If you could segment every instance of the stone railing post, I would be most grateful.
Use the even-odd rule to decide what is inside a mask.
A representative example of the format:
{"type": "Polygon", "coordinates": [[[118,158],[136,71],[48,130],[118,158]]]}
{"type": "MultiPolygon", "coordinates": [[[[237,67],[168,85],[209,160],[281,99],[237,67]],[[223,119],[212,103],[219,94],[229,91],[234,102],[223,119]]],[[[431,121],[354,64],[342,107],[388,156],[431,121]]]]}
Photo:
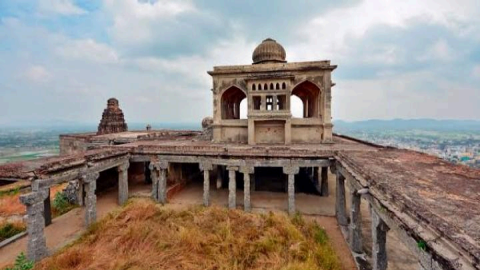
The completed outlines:
{"type": "Polygon", "coordinates": [[[128,199],[129,190],[128,189],[128,173],[129,163],[128,161],[123,164],[117,167],[118,175],[118,203],[119,205],[123,205],[128,199]]]}
{"type": "Polygon", "coordinates": [[[167,186],[166,181],[166,174],[168,167],[168,161],[152,161],[149,167],[151,171],[152,185],[152,197],[154,200],[163,204],[166,203],[166,190],[167,186]]]}
{"type": "Polygon", "coordinates": [[[386,270],[388,266],[388,262],[386,244],[386,239],[389,228],[374,209],[370,205],[370,209],[372,221],[372,258],[373,270],[386,270]]]}
{"type": "Polygon", "coordinates": [[[240,171],[243,173],[244,177],[244,211],[248,211],[247,212],[251,211],[251,195],[250,197],[251,186],[250,188],[251,177],[254,173],[254,167],[250,166],[243,166],[245,167],[241,167],[240,171]]]}
{"type": "Polygon", "coordinates": [[[203,192],[203,203],[206,207],[210,205],[210,172],[213,168],[212,164],[208,162],[201,162],[199,165],[200,170],[203,171],[204,175],[203,192]]]}
{"type": "Polygon", "coordinates": [[[283,173],[288,175],[288,189],[287,187],[288,193],[288,213],[291,215],[295,213],[295,174],[299,174],[299,167],[296,167],[293,166],[289,167],[283,167],[283,173]]]}
{"type": "Polygon", "coordinates": [[[320,167],[319,170],[320,170],[321,180],[321,196],[325,196],[323,197],[329,196],[329,192],[328,175],[328,167],[320,167]]]}
{"type": "Polygon", "coordinates": [[[348,224],[347,216],[346,211],[345,188],[345,178],[340,172],[336,171],[336,205],[335,203],[336,210],[336,214],[337,220],[339,225],[343,226],[347,226],[348,224]]]}
{"type": "Polygon", "coordinates": [[[229,188],[228,205],[229,209],[235,209],[236,207],[236,171],[238,171],[238,167],[234,166],[228,166],[227,169],[229,172],[229,188]]]}
{"type": "Polygon", "coordinates": [[[44,200],[48,197],[49,193],[49,189],[40,189],[40,190],[27,194],[19,196],[21,203],[25,205],[27,209],[27,213],[26,218],[28,238],[27,249],[27,256],[29,260],[37,261],[47,256],[48,254],[48,250],[46,245],[46,241],[44,233],[45,224],[44,213],[43,215],[44,207],[44,200]]]}
{"type": "Polygon", "coordinates": [[[361,214],[360,210],[361,202],[361,194],[358,194],[357,190],[352,187],[351,196],[350,217],[349,236],[350,246],[353,252],[360,254],[363,253],[362,243],[361,220],[361,214]]]}
{"type": "Polygon", "coordinates": [[[84,186],[85,194],[86,192],[85,199],[85,224],[87,227],[96,221],[97,215],[96,204],[97,200],[95,192],[96,190],[96,182],[99,176],[99,172],[89,172],[82,176],[82,183],[84,186]]]}

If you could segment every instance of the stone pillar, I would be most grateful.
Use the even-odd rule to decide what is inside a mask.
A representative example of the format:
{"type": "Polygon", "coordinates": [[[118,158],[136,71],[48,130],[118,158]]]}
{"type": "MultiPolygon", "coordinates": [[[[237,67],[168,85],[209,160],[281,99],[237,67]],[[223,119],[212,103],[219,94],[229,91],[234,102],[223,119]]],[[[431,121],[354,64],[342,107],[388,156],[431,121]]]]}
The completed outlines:
{"type": "Polygon", "coordinates": [[[85,224],[87,227],[96,221],[97,214],[96,207],[96,202],[97,200],[95,192],[96,188],[96,181],[99,176],[99,172],[91,172],[82,176],[82,180],[84,187],[86,195],[85,196],[85,224]]]}
{"type": "Polygon", "coordinates": [[[168,167],[168,161],[151,161],[149,167],[151,172],[152,184],[152,197],[154,200],[163,204],[166,203],[166,175],[168,167]]]}
{"type": "Polygon", "coordinates": [[[27,227],[28,238],[27,249],[27,257],[29,260],[38,261],[44,257],[48,256],[48,250],[46,245],[46,241],[44,233],[45,224],[44,213],[43,215],[44,207],[44,201],[48,196],[49,192],[48,189],[43,189],[27,194],[20,196],[20,200],[22,204],[26,205],[27,211],[26,219],[27,227]]]}
{"type": "Polygon", "coordinates": [[[46,199],[45,197],[44,204],[44,209],[43,213],[44,213],[45,226],[47,226],[51,224],[52,222],[51,202],[50,201],[51,197],[50,196],[50,188],[47,188],[48,195],[46,199]]]}
{"type": "Polygon", "coordinates": [[[216,188],[219,189],[222,187],[223,177],[223,170],[221,166],[219,164],[217,167],[217,175],[216,184],[216,188]]]}
{"type": "Polygon", "coordinates": [[[291,144],[292,139],[291,132],[292,134],[291,127],[291,119],[287,119],[285,122],[285,129],[284,127],[285,135],[285,144],[287,145],[291,144]]]}
{"type": "Polygon", "coordinates": [[[346,212],[345,188],[345,177],[342,175],[337,170],[336,175],[336,214],[337,220],[339,225],[343,226],[347,226],[348,222],[346,212]]]}
{"type": "Polygon", "coordinates": [[[283,172],[288,175],[288,213],[292,215],[293,214],[295,213],[295,174],[299,174],[299,167],[295,167],[291,166],[293,167],[283,167],[283,172]]]}
{"type": "Polygon", "coordinates": [[[226,168],[229,172],[229,188],[228,205],[229,209],[235,209],[236,207],[236,172],[238,169],[238,167],[230,166],[226,168]]]}
{"type": "Polygon", "coordinates": [[[273,95],[273,111],[277,111],[278,98],[277,95],[273,95]]]}
{"type": "Polygon", "coordinates": [[[325,196],[323,197],[329,196],[329,192],[328,177],[328,167],[321,167],[321,174],[320,172],[321,178],[321,196],[325,196]]]}
{"type": "Polygon", "coordinates": [[[386,270],[388,267],[388,262],[386,245],[386,241],[387,233],[389,230],[388,226],[385,223],[379,216],[375,210],[370,206],[370,210],[372,219],[372,241],[373,239],[372,248],[372,262],[373,270],[386,270]]]}
{"type": "Polygon", "coordinates": [[[353,252],[359,253],[363,253],[362,245],[361,222],[361,214],[360,210],[361,202],[361,195],[356,192],[358,191],[352,188],[351,197],[350,215],[349,238],[350,246],[353,252]]]}
{"type": "Polygon", "coordinates": [[[81,180],[77,180],[78,187],[77,196],[78,205],[80,206],[84,206],[84,187],[81,180]]]}
{"type": "Polygon", "coordinates": [[[204,175],[204,179],[203,190],[204,188],[203,197],[203,203],[206,207],[210,205],[210,170],[214,169],[213,168],[212,164],[207,162],[204,162],[199,164],[200,170],[203,171],[204,175]]]}
{"type": "Polygon", "coordinates": [[[128,186],[128,173],[129,163],[127,160],[127,162],[117,167],[118,175],[118,203],[119,205],[123,205],[128,199],[128,193],[129,195],[128,186]]]}
{"type": "Polygon", "coordinates": [[[251,181],[251,177],[250,176],[254,174],[254,167],[248,166],[246,166],[241,168],[241,172],[243,173],[244,177],[244,211],[249,212],[251,211],[251,200],[250,193],[251,189],[250,185],[251,181]]]}

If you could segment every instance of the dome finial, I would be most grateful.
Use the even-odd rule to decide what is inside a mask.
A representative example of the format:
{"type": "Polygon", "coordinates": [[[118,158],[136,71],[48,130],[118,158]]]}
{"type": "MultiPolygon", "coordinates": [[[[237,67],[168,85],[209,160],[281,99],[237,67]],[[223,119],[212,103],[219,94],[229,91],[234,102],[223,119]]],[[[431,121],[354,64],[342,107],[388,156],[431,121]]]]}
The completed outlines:
{"type": "Polygon", "coordinates": [[[253,64],[270,63],[286,63],[286,54],[285,50],[282,45],[281,45],[271,38],[268,38],[264,40],[256,47],[252,55],[253,64]]]}

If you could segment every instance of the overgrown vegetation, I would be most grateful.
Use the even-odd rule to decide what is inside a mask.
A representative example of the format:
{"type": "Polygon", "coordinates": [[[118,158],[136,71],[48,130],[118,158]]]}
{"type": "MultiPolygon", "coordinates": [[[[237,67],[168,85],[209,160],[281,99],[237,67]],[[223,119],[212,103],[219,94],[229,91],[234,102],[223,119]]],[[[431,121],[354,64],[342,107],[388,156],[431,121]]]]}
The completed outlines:
{"type": "Polygon", "coordinates": [[[15,223],[7,222],[6,223],[0,224],[0,242],[9,238],[13,236],[26,230],[26,228],[24,224],[20,222],[15,223]]]}
{"type": "Polygon", "coordinates": [[[66,197],[65,193],[60,191],[56,193],[54,199],[52,203],[52,213],[53,217],[56,217],[61,215],[67,212],[76,207],[76,205],[71,204],[68,200],[67,195],[66,197]]]}
{"type": "Polygon", "coordinates": [[[196,207],[181,211],[169,210],[145,199],[137,199],[131,201],[123,211],[112,213],[106,218],[90,227],[87,233],[75,243],[37,265],[35,269],[63,270],[74,269],[235,269],[275,269],[288,270],[301,269],[341,270],[338,258],[332,249],[325,231],[314,222],[304,220],[300,215],[290,218],[283,214],[267,214],[259,215],[213,207],[207,208],[196,207]]]}
{"type": "Polygon", "coordinates": [[[16,195],[20,193],[20,187],[16,187],[11,189],[5,190],[1,190],[0,193],[0,198],[4,196],[11,196],[16,195]]]}
{"type": "Polygon", "coordinates": [[[34,265],[34,262],[27,259],[24,253],[22,251],[17,257],[14,265],[12,268],[8,267],[4,270],[28,270],[33,269],[34,265]]]}

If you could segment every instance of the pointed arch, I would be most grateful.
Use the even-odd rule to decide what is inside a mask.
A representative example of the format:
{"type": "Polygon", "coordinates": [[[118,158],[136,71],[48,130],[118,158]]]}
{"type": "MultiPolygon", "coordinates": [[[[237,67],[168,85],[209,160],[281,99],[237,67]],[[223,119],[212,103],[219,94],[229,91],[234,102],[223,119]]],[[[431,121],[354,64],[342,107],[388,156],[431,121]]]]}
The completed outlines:
{"type": "Polygon", "coordinates": [[[258,90],[262,90],[262,85],[260,83],[258,86],[258,90]]]}
{"type": "Polygon", "coordinates": [[[270,83],[270,90],[274,90],[274,84],[272,83],[270,83]]]}
{"type": "Polygon", "coordinates": [[[278,83],[276,83],[276,85],[275,89],[278,90],[280,89],[280,84],[278,83]]]}
{"type": "Polygon", "coordinates": [[[303,118],[316,118],[320,117],[320,109],[321,91],[319,87],[315,84],[307,80],[296,85],[293,89],[291,93],[292,98],[294,96],[299,97],[303,104],[303,118]]]}
{"type": "Polygon", "coordinates": [[[246,97],[245,92],[236,86],[231,86],[223,92],[221,99],[221,111],[222,119],[240,119],[240,104],[246,97]]]}
{"type": "Polygon", "coordinates": [[[268,84],[266,82],[264,85],[264,90],[268,90],[268,84]]]}
{"type": "Polygon", "coordinates": [[[256,90],[256,85],[254,84],[252,84],[252,90],[256,90]]]}
{"type": "Polygon", "coordinates": [[[286,89],[286,83],[284,81],[282,84],[282,89],[286,89]]]}

